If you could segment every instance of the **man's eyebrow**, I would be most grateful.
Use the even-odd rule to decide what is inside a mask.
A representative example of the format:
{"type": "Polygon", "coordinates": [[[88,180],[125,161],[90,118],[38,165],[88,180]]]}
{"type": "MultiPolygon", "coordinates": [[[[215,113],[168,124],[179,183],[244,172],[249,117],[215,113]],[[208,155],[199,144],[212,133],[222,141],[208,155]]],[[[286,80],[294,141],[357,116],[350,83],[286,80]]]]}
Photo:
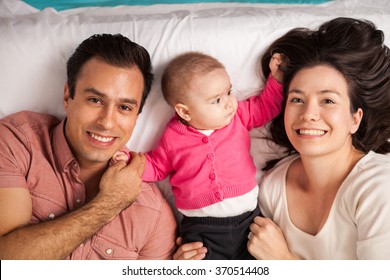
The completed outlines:
{"type": "MultiPolygon", "coordinates": [[[[91,93],[92,93],[102,98],[103,99],[107,99],[108,97],[108,95],[94,88],[88,88],[84,90],[84,92],[91,93]]],[[[128,103],[133,105],[138,106],[138,101],[136,99],[132,98],[119,98],[119,102],[122,103],[128,103]]]]}

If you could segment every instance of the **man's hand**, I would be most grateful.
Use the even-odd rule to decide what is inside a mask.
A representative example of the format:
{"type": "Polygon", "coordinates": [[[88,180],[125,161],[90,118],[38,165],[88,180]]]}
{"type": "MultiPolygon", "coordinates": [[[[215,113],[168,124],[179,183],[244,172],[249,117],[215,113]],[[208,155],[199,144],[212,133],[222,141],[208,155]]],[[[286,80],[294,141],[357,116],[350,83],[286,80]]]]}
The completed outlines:
{"type": "Polygon", "coordinates": [[[176,241],[177,245],[180,246],[178,250],[174,253],[173,258],[175,260],[199,260],[203,259],[206,255],[207,251],[207,247],[203,247],[203,243],[201,242],[195,242],[184,244],[182,246],[182,238],[178,237],[176,241]]]}
{"type": "Polygon", "coordinates": [[[131,156],[131,160],[128,164],[124,161],[119,161],[111,165],[102,176],[100,183],[100,191],[97,197],[106,197],[110,200],[110,204],[118,206],[118,213],[129,206],[135,201],[141,190],[142,178],[146,162],[146,159],[143,153],[130,152],[131,156]]]}

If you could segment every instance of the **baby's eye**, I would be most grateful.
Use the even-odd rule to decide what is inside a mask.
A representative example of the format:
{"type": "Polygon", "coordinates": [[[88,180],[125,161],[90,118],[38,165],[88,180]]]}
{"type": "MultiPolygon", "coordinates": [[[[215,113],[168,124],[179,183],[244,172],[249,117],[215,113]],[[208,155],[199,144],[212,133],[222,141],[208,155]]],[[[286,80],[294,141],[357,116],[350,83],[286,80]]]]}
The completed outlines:
{"type": "Polygon", "coordinates": [[[213,104],[219,104],[221,99],[222,98],[217,98],[216,100],[211,103],[213,104]]]}

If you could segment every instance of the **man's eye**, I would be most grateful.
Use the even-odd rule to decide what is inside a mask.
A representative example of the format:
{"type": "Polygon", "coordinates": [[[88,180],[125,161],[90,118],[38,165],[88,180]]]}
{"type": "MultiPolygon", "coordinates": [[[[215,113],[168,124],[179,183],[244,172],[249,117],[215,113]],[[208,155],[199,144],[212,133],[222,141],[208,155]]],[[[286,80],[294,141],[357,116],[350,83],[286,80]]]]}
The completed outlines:
{"type": "Polygon", "coordinates": [[[97,98],[89,98],[88,100],[93,103],[101,103],[99,99],[97,98]]]}
{"type": "Polygon", "coordinates": [[[220,98],[216,99],[216,100],[211,103],[213,104],[219,104],[221,99],[220,98]]]}
{"type": "Polygon", "coordinates": [[[131,111],[134,109],[132,107],[125,105],[121,105],[120,108],[122,110],[127,111],[131,111]]]}

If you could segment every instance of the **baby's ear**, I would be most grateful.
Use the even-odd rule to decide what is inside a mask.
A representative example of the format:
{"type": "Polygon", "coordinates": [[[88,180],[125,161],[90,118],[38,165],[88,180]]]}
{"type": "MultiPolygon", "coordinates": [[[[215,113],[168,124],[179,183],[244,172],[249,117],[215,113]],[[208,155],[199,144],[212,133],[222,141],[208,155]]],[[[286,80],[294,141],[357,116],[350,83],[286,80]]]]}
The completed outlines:
{"type": "Polygon", "coordinates": [[[191,119],[191,117],[189,109],[185,104],[179,103],[177,104],[176,104],[174,108],[175,108],[176,113],[184,120],[186,121],[190,121],[191,119]]]}

